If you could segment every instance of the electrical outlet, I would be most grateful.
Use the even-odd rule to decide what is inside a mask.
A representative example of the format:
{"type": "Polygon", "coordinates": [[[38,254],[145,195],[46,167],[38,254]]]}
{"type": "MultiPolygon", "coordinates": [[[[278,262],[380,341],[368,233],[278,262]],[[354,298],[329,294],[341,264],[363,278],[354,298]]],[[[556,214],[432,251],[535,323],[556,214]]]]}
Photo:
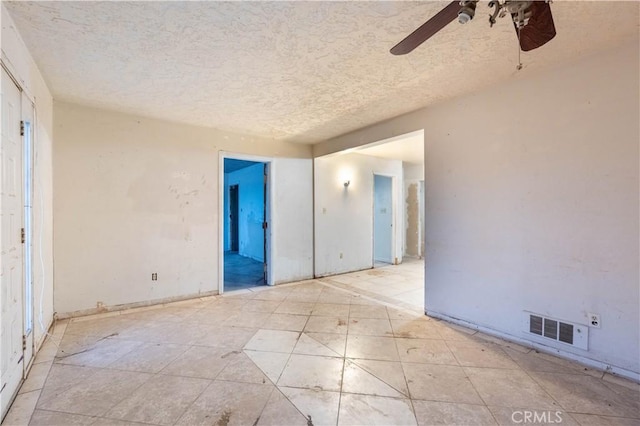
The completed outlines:
{"type": "Polygon", "coordinates": [[[589,313],[588,316],[589,322],[589,326],[595,328],[600,328],[601,326],[601,321],[600,316],[599,314],[589,313]]]}
{"type": "Polygon", "coordinates": [[[152,273],[152,281],[157,281],[157,273],[152,273]]]}

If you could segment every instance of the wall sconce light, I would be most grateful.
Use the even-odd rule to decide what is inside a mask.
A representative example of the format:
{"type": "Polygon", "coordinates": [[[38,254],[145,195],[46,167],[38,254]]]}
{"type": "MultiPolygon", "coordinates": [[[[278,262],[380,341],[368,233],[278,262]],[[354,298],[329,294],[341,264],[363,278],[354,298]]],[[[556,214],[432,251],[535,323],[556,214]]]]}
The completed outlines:
{"type": "Polygon", "coordinates": [[[351,166],[347,164],[342,166],[339,170],[338,169],[336,175],[336,179],[335,183],[337,189],[342,185],[345,191],[346,191],[351,184],[352,179],[355,175],[354,176],[354,171],[351,166]]]}

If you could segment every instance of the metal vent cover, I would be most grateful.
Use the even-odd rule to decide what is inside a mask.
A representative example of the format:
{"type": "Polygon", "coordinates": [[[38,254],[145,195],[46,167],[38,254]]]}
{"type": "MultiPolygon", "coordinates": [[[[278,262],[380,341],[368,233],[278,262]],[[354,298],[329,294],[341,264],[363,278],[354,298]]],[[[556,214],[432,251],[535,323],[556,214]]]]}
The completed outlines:
{"type": "Polygon", "coordinates": [[[527,334],[547,343],[556,342],[577,347],[588,351],[588,326],[576,324],[553,318],[545,317],[545,316],[525,311],[523,329],[527,334]]]}

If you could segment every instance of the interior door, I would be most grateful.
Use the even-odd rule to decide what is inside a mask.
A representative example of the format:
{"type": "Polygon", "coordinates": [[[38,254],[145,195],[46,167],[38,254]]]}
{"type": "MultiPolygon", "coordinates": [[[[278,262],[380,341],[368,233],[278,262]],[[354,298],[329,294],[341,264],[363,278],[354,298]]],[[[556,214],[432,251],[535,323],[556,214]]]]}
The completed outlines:
{"type": "Polygon", "coordinates": [[[268,216],[268,175],[269,171],[268,167],[268,163],[264,163],[263,176],[263,275],[264,283],[268,285],[268,254],[269,250],[268,243],[269,245],[268,216]]]}
{"type": "Polygon", "coordinates": [[[17,391],[24,373],[24,358],[22,341],[23,335],[23,277],[22,219],[24,205],[22,199],[22,141],[20,133],[21,123],[21,92],[4,69],[2,69],[1,92],[2,121],[0,130],[2,141],[0,152],[1,180],[0,187],[1,198],[0,211],[1,230],[0,249],[1,324],[0,335],[0,362],[1,372],[0,409],[3,417],[17,391]]]}
{"type": "Polygon", "coordinates": [[[393,243],[393,213],[392,190],[392,178],[387,176],[378,175],[374,175],[374,212],[373,216],[374,220],[374,262],[393,263],[392,249],[393,243]]]}
{"type": "Polygon", "coordinates": [[[230,219],[229,223],[230,227],[230,251],[235,252],[239,252],[239,185],[231,185],[229,188],[229,201],[230,219]]]}

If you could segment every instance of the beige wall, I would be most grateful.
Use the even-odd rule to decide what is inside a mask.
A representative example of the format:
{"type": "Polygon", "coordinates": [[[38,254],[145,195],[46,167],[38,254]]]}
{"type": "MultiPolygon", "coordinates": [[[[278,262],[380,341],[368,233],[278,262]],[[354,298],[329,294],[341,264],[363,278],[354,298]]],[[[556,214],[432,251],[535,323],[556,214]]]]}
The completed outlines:
{"type": "Polygon", "coordinates": [[[639,378],[639,225],[639,68],[638,39],[634,42],[537,75],[523,74],[499,86],[393,119],[316,146],[313,152],[322,154],[421,129],[425,130],[426,234],[426,310],[433,314],[457,319],[512,338],[529,340],[522,327],[524,309],[584,325],[590,312],[601,314],[602,328],[590,328],[588,352],[558,343],[546,349],[615,369],[631,377],[639,378]]]}
{"type": "MultiPolygon", "coordinates": [[[[298,158],[308,163],[307,176],[301,177],[285,168],[279,171],[282,179],[294,181],[306,178],[311,181],[310,147],[254,138],[71,104],[56,102],[54,116],[56,142],[54,146],[55,278],[55,306],[59,314],[95,310],[100,302],[108,307],[149,302],[218,291],[219,218],[219,152],[223,151],[272,157],[298,158]],[[151,281],[151,273],[158,273],[158,281],[151,281]]],[[[312,234],[309,228],[300,243],[312,251],[312,234]]],[[[307,271],[299,275],[311,277],[311,261],[307,271]]],[[[288,281],[285,275],[274,278],[275,282],[288,281]]],[[[311,217],[311,206],[306,214],[300,211],[300,216],[311,217]]]]}

